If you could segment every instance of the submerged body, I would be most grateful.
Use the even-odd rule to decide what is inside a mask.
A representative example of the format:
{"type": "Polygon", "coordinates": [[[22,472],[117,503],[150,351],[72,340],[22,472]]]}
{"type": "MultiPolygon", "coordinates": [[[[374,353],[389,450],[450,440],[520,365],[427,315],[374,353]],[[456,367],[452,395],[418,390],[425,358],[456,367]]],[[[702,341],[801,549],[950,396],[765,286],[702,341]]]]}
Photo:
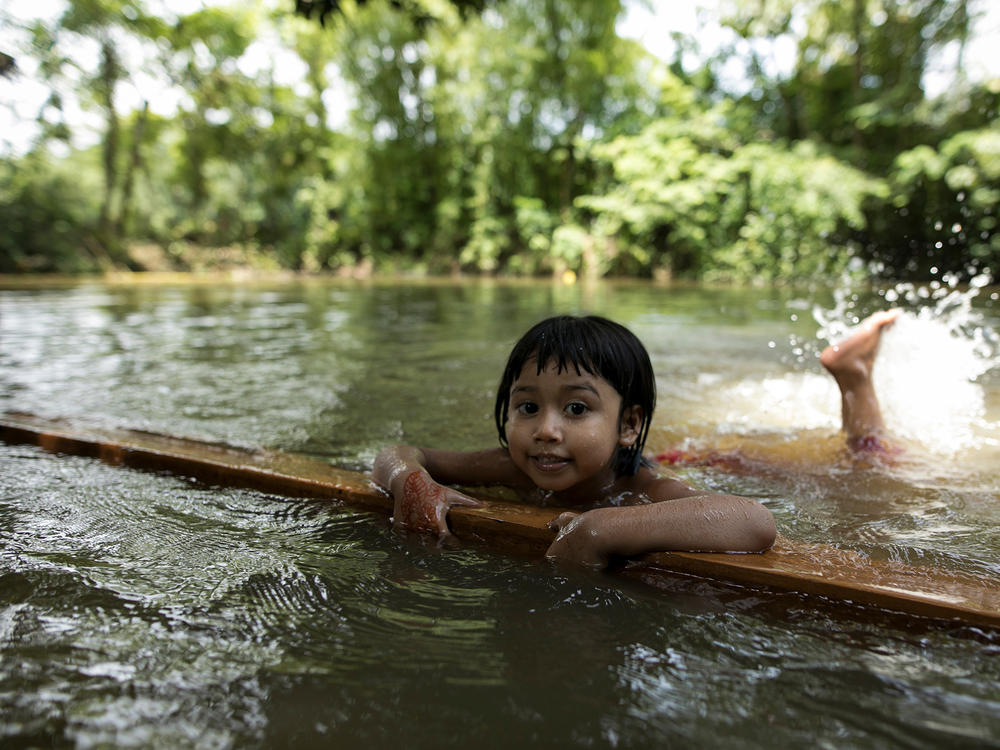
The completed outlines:
{"type": "MultiPolygon", "coordinates": [[[[374,464],[373,479],[395,497],[394,526],[447,536],[447,510],[453,505],[475,505],[477,501],[446,485],[503,485],[514,489],[524,500],[581,509],[560,514],[550,525],[559,532],[547,555],[601,568],[614,556],[666,550],[756,552],[769,549],[777,534],[770,512],[758,502],[744,497],[702,492],[673,477],[661,476],[651,462],[640,459],[655,399],[652,389],[652,371],[645,349],[627,329],[602,319],[557,318],[544,321],[522,337],[512,352],[498,392],[495,412],[501,447],[475,452],[438,451],[399,446],[382,451],[374,464]],[[596,325],[581,339],[581,331],[596,325]]],[[[819,359],[838,384],[847,446],[854,455],[881,460],[891,459],[896,451],[888,441],[871,374],[883,330],[899,317],[900,309],[878,312],[864,321],[852,335],[824,350],[819,359]]],[[[656,457],[663,463],[710,463],[744,465],[739,456],[668,451],[656,457]]]]}
{"type": "MultiPolygon", "coordinates": [[[[902,313],[901,309],[895,308],[875,313],[868,317],[846,338],[827,347],[820,353],[820,362],[834,378],[840,392],[842,424],[847,450],[852,458],[862,462],[891,463],[902,451],[892,440],[886,428],[874,384],[873,370],[882,334],[902,313]]],[[[740,449],[722,449],[694,450],[684,447],[661,451],[655,456],[658,462],[669,465],[709,465],[736,473],[756,474],[765,470],[761,457],[740,449]]]]}

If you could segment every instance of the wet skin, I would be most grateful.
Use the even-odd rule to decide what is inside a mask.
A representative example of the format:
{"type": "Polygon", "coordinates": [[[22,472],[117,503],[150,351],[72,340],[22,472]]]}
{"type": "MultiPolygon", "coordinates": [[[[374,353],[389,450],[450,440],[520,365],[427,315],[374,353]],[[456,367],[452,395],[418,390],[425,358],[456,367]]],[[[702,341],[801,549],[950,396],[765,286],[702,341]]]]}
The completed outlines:
{"type": "Polygon", "coordinates": [[[821,353],[820,362],[833,376],[841,393],[842,423],[850,447],[855,450],[864,450],[866,438],[877,438],[884,430],[884,424],[873,382],[872,373],[882,334],[899,316],[902,311],[897,308],[873,314],[861,323],[855,331],[845,339],[828,347],[821,353]]]}
{"type": "Polygon", "coordinates": [[[403,488],[404,500],[394,517],[399,526],[411,528],[439,528],[446,527],[445,519],[449,505],[444,501],[445,489],[433,481],[424,472],[413,472],[406,477],[403,488]]]}
{"type": "Polygon", "coordinates": [[[606,496],[615,483],[613,460],[618,447],[628,448],[638,438],[641,414],[639,407],[628,408],[622,416],[622,398],[607,381],[584,371],[564,370],[560,373],[552,362],[538,373],[536,362],[530,359],[512,385],[506,434],[511,461],[541,490],[552,493],[555,499],[574,503],[606,496]]]}
{"type": "Polygon", "coordinates": [[[455,505],[474,507],[481,506],[480,502],[457,491],[437,483],[424,471],[414,471],[403,474],[405,478],[402,485],[402,491],[397,498],[394,506],[393,523],[394,528],[436,533],[442,539],[451,535],[447,521],[448,510],[455,505]]]}
{"type": "Polygon", "coordinates": [[[540,492],[553,504],[582,510],[558,514],[549,525],[558,534],[546,554],[551,558],[599,568],[605,566],[612,555],[630,556],[653,550],[760,551],[772,545],[776,531],[770,512],[758,503],[746,498],[702,492],[642,465],[634,476],[615,476],[614,463],[616,449],[633,445],[639,436],[643,412],[637,405],[623,409],[621,395],[603,378],[574,370],[559,372],[551,364],[540,371],[531,359],[511,387],[506,435],[508,447],[474,451],[444,451],[397,445],[380,451],[373,468],[373,479],[395,497],[393,526],[410,530],[437,533],[440,539],[448,536],[447,511],[453,505],[480,505],[474,500],[445,484],[502,485],[515,489],[523,498],[536,498],[540,492]]]}

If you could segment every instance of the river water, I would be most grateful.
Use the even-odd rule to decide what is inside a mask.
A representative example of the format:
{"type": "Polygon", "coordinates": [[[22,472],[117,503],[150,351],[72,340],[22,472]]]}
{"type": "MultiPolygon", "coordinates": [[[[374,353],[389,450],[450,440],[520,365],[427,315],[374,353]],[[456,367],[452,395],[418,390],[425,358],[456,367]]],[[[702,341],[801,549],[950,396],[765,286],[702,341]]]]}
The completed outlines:
{"type": "MultiPolygon", "coordinates": [[[[812,599],[691,580],[657,591],[611,575],[568,571],[467,546],[449,549],[391,532],[385,518],[328,503],[208,486],[184,477],[135,471],[19,445],[0,446],[0,746],[96,747],[512,747],[1000,747],[1000,636],[968,627],[928,625],[812,599]]],[[[676,467],[686,480],[703,488],[756,496],[773,511],[782,534],[898,560],[995,578],[1000,575],[1000,373],[996,365],[1000,304],[990,287],[965,292],[947,286],[869,290],[743,290],[637,284],[555,285],[549,283],[292,281],[277,283],[84,283],[0,289],[0,408],[310,454],[364,472],[388,442],[466,449],[496,444],[491,412],[495,385],[512,342],[535,321],[552,313],[593,311],[629,325],[649,347],[660,387],[649,450],[732,451],[743,458],[739,472],[708,464],[676,467]],[[821,348],[867,313],[898,303],[908,312],[886,335],[876,370],[888,422],[905,453],[891,466],[854,462],[844,453],[836,391],[816,360],[821,348]]]]}

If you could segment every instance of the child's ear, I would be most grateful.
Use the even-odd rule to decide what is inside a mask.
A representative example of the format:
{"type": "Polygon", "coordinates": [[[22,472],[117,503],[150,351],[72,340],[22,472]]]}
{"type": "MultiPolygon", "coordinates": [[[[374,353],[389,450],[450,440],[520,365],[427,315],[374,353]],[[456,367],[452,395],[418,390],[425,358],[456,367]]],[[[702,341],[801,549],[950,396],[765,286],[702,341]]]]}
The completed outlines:
{"type": "Polygon", "coordinates": [[[631,447],[638,439],[643,421],[643,411],[641,406],[637,405],[625,409],[623,413],[620,425],[619,444],[624,447],[631,447]]]}

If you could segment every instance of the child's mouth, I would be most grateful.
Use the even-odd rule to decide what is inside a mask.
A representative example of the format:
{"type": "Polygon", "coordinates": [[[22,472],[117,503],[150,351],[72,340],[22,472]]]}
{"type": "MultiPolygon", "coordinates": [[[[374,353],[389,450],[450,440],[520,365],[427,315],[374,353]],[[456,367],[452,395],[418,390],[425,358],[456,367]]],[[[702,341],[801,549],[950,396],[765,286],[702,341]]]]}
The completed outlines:
{"type": "Polygon", "coordinates": [[[569,459],[564,457],[547,455],[538,455],[532,457],[534,464],[540,471],[547,472],[553,472],[561,470],[569,464],[569,459]]]}

